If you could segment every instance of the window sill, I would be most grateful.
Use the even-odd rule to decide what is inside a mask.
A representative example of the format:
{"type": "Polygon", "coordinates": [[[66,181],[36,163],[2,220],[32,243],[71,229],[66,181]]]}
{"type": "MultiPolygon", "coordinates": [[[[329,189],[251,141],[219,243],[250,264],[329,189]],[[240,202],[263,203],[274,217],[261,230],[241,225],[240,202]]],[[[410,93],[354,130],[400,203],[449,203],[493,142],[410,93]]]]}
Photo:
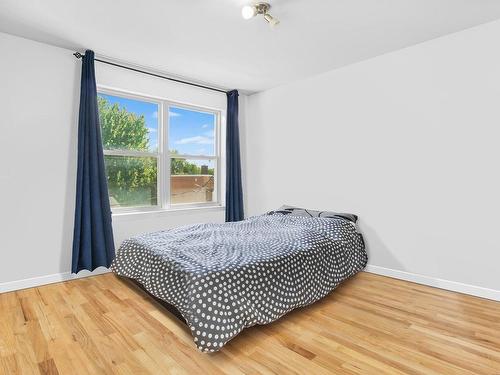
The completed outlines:
{"type": "Polygon", "coordinates": [[[148,209],[140,210],[142,209],[132,210],[118,210],[112,213],[112,218],[132,217],[149,216],[162,216],[170,214],[177,214],[189,212],[204,211],[224,211],[226,206],[220,205],[208,205],[206,206],[193,206],[175,207],[167,209],[148,209]]]}

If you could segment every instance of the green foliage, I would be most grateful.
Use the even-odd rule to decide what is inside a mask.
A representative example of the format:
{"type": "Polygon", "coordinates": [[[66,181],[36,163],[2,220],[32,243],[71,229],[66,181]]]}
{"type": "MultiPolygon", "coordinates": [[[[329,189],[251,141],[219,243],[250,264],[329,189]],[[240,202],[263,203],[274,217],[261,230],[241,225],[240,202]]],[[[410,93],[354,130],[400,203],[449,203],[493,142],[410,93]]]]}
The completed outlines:
{"type": "Polygon", "coordinates": [[[98,104],[100,119],[102,139],[104,149],[116,149],[142,151],[147,151],[149,147],[148,129],[146,125],[144,116],[137,116],[136,114],[128,112],[125,108],[120,108],[118,104],[111,105],[104,97],[98,97],[98,104]]]}
{"type": "MultiPolygon", "coordinates": [[[[112,206],[157,205],[157,167],[155,158],[145,157],[112,156],[107,155],[105,159],[109,193],[112,206]]],[[[117,149],[141,151],[147,151],[149,147],[148,129],[145,122],[144,116],[138,116],[115,104],[111,106],[109,102],[103,97],[98,97],[98,103],[103,149],[117,149]]]]}
{"type": "Polygon", "coordinates": [[[108,178],[108,189],[112,206],[132,206],[157,205],[157,174],[156,159],[148,157],[107,156],[105,158],[105,165],[108,178]]]}
{"type": "MultiPolygon", "coordinates": [[[[171,160],[171,175],[197,175],[201,174],[202,168],[196,164],[190,163],[184,159],[176,158],[175,159],[175,155],[171,160]]],[[[208,169],[208,174],[214,176],[214,169],[208,169]]],[[[174,155],[179,153],[177,150],[171,150],[170,153],[174,155]]]]}

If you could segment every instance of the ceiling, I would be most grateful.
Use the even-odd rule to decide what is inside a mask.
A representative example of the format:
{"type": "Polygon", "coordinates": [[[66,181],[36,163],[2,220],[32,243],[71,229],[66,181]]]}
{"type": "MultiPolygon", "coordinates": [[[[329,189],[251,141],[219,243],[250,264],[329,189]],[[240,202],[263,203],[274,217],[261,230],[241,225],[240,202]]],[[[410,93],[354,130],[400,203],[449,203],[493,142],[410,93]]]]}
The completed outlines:
{"type": "Polygon", "coordinates": [[[1,0],[0,5],[0,31],[75,50],[92,49],[100,55],[226,88],[235,88],[248,92],[259,91],[346,65],[483,23],[500,18],[500,1],[496,0],[271,0],[271,13],[282,21],[275,30],[270,29],[261,17],[246,21],[241,16],[241,7],[250,0],[60,0],[1,0]]]}

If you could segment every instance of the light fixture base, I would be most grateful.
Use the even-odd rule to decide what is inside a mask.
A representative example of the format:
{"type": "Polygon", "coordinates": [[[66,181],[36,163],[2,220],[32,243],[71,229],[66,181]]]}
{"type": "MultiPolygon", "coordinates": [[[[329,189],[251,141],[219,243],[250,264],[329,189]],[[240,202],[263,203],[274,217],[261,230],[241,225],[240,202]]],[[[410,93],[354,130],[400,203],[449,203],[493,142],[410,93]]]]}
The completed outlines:
{"type": "Polygon", "coordinates": [[[256,14],[267,14],[271,7],[272,6],[268,3],[264,2],[259,2],[254,5],[256,12],[256,14]]]}

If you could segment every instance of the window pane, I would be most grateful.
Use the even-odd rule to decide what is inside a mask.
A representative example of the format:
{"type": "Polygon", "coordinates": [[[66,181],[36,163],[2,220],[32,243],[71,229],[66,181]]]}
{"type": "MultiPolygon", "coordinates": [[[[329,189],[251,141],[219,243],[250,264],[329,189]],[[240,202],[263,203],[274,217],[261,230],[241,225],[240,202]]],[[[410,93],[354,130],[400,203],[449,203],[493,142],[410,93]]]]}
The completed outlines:
{"type": "Polygon", "coordinates": [[[212,202],[218,200],[214,195],[214,176],[215,160],[196,160],[176,158],[171,158],[171,204],[188,203],[193,203],[212,202]]]}
{"type": "Polygon", "coordinates": [[[212,113],[201,112],[172,106],[169,109],[169,151],[174,154],[195,155],[215,155],[215,141],[216,115],[212,113]]]}
{"type": "Polygon", "coordinates": [[[158,148],[158,104],[100,93],[98,96],[98,105],[101,129],[102,141],[104,149],[111,150],[132,150],[139,151],[156,152],[158,148]]]}
{"type": "Polygon", "coordinates": [[[157,159],[153,157],[141,157],[115,156],[105,155],[104,159],[107,176],[109,195],[111,207],[157,206],[157,159]]]}

